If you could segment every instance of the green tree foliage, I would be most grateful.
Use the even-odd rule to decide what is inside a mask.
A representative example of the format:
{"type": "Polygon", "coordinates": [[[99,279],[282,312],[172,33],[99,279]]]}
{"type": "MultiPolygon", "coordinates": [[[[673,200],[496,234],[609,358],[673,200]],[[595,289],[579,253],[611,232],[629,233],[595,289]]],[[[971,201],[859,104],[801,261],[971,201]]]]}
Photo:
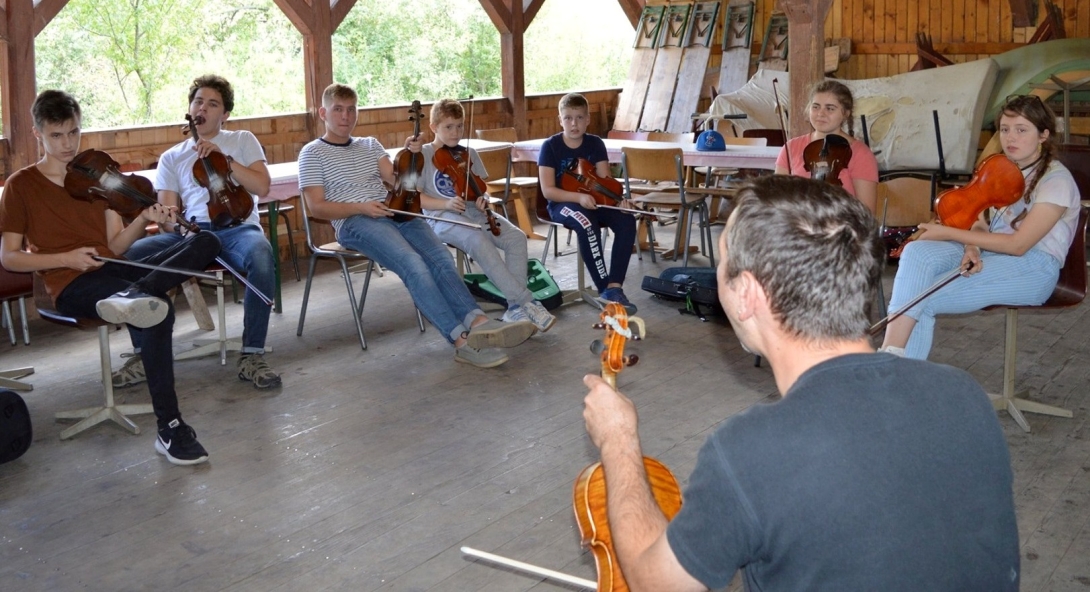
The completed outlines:
{"type": "Polygon", "coordinates": [[[358,0],[333,36],[335,80],[356,88],[362,105],[399,103],[415,99],[429,100],[447,97],[494,96],[501,92],[499,35],[477,0],[358,0]]]}
{"type": "MultiPolygon", "coordinates": [[[[236,93],[235,117],[303,111],[305,104],[301,35],[272,0],[71,0],[36,39],[38,89],[57,88],[71,92],[82,102],[85,128],[111,127],[180,121],[187,107],[187,88],[194,77],[208,73],[221,74],[233,83],[236,93]]],[[[358,0],[333,37],[334,79],[357,88],[361,105],[393,104],[450,97],[501,95],[501,63],[499,34],[477,0],[358,0]]],[[[615,0],[547,0],[526,35],[526,82],[529,93],[619,86],[627,75],[633,32],[615,0]]]]}

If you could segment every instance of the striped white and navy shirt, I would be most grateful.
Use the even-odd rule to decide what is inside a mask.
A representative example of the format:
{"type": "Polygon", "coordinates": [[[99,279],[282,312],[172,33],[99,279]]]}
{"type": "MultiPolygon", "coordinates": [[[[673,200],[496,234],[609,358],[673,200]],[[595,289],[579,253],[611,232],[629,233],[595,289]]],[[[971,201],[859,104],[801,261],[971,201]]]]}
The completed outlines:
{"type": "MultiPolygon", "coordinates": [[[[378,166],[379,160],[387,155],[382,145],[373,137],[354,137],[346,144],[333,144],[319,138],[309,143],[301,150],[298,161],[300,191],[308,187],[323,186],[326,199],[331,202],[356,203],[386,199],[388,192],[382,181],[378,166]]],[[[335,230],[339,232],[343,219],[331,220],[335,230]]]]}

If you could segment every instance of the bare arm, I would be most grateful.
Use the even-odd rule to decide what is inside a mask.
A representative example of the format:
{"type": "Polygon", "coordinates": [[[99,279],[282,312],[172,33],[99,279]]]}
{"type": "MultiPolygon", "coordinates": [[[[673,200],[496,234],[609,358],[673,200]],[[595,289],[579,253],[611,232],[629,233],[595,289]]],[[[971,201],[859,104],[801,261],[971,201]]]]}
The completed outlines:
{"type": "Polygon", "coordinates": [[[976,222],[971,230],[963,230],[930,223],[919,226],[926,230],[919,238],[925,240],[951,240],[978,247],[985,250],[1017,256],[1021,256],[1039,242],[1055,225],[1063,216],[1065,209],[1061,206],[1049,203],[1038,203],[1033,205],[1014,233],[1010,234],[988,232],[981,222],[976,222]]]}
{"type": "Polygon", "coordinates": [[[311,216],[328,220],[342,219],[359,214],[374,218],[393,215],[382,201],[355,202],[331,202],[325,199],[324,186],[310,186],[303,188],[303,197],[306,201],[308,210],[311,216]]]}
{"type": "Polygon", "coordinates": [[[247,166],[243,166],[238,162],[232,160],[230,164],[231,177],[239,184],[243,186],[247,191],[259,197],[263,197],[269,194],[271,183],[271,178],[265,161],[261,160],[256,161],[247,166]]]}
{"type": "MultiPolygon", "coordinates": [[[[539,180],[544,197],[551,201],[558,202],[577,203],[587,209],[596,209],[596,205],[592,196],[588,194],[568,191],[556,186],[555,168],[544,166],[539,166],[539,180]]],[[[608,172],[608,162],[606,167],[608,172]]]]}
{"type": "Polygon", "coordinates": [[[42,254],[23,250],[24,234],[12,232],[4,232],[0,238],[0,262],[7,270],[15,272],[31,272],[59,268],[71,268],[82,272],[99,267],[104,263],[92,259],[97,253],[93,247],[82,247],[64,253],[42,254]]]}
{"type": "Polygon", "coordinates": [[[159,223],[162,228],[173,228],[176,220],[176,210],[160,203],[147,208],[140,213],[129,225],[125,226],[122,217],[110,210],[106,210],[106,220],[108,244],[111,251],[115,253],[125,253],[135,241],[146,235],[146,228],[149,223],[159,223]]]}
{"type": "Polygon", "coordinates": [[[877,214],[877,182],[858,179],[853,179],[853,188],[857,199],[865,205],[872,214],[877,214]]]}
{"type": "Polygon", "coordinates": [[[589,388],[584,415],[591,439],[599,448],[608,486],[607,507],[614,548],[624,576],[631,590],[667,590],[685,592],[706,590],[705,586],[689,574],[679,563],[666,538],[667,520],[655,501],[648,482],[638,437],[636,409],[629,399],[612,388],[598,376],[588,375],[583,380],[589,388]]]}

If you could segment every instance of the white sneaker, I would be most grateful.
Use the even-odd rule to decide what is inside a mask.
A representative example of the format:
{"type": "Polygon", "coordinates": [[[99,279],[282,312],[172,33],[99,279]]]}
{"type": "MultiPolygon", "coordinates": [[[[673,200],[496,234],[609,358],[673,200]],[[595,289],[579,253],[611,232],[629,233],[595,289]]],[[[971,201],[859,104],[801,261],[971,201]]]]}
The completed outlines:
{"type": "Polygon", "coordinates": [[[529,319],[538,329],[542,333],[548,331],[556,321],[556,317],[549,312],[539,301],[531,301],[522,307],[529,319]]]}
{"type": "Polygon", "coordinates": [[[133,289],[117,293],[105,299],[98,301],[96,305],[96,310],[101,318],[110,324],[120,324],[125,323],[138,328],[148,328],[159,324],[165,319],[169,311],[169,305],[160,298],[148,295],[133,289]]]}
{"type": "Polygon", "coordinates": [[[467,337],[467,343],[471,348],[480,349],[493,347],[504,348],[514,347],[522,343],[536,332],[536,326],[527,319],[513,322],[502,322],[491,319],[486,322],[471,328],[467,337]]]}
{"type": "Polygon", "coordinates": [[[515,307],[507,309],[501,319],[502,322],[507,323],[513,323],[522,321],[529,322],[533,322],[528,313],[527,309],[523,306],[515,305],[515,307]]]}
{"type": "Polygon", "coordinates": [[[499,350],[487,348],[481,349],[471,347],[467,344],[455,349],[455,361],[472,365],[481,368],[490,368],[498,366],[508,361],[508,356],[499,350]]]}

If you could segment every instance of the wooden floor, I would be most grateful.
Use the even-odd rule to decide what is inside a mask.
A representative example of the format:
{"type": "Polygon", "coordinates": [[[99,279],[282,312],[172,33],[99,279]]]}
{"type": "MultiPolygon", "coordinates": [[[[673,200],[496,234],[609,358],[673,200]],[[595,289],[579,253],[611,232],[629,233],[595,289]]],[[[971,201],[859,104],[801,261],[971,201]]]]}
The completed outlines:
{"type": "MultiPolygon", "coordinates": [[[[97,336],[33,320],[31,347],[0,345],[0,368],[35,366],[27,396],[36,437],[26,456],[0,467],[0,591],[117,590],[375,590],[490,591],[575,589],[465,559],[458,550],[463,544],[594,580],[594,557],[581,549],[571,507],[571,487],[576,474],[596,457],[582,422],[582,376],[599,368],[588,347],[596,337],[597,310],[584,304],[563,307],[554,329],[510,351],[512,361],[497,369],[481,370],[453,362],[452,349],[432,326],[420,334],[406,290],[393,274],[373,280],[364,321],[370,349],[360,351],[339,274],[330,267],[319,267],[303,337],[295,336],[303,283],[285,282],[285,314],[273,315],[268,342],[276,351],[266,357],[283,375],[283,388],[264,393],[237,379],[233,359],[223,368],[214,357],[176,363],[181,410],[210,453],[210,463],[192,468],[174,467],[154,452],[154,417],[135,417],[144,432],[135,437],[105,424],[61,443],[54,412],[99,402],[97,336]]],[[[1074,410],[1073,420],[1028,415],[1034,432],[1024,434],[1005,413],[999,416],[1011,448],[1022,550],[1023,591],[1082,591],[1090,589],[1090,430],[1087,388],[1090,369],[1090,316],[1085,306],[1056,314],[1021,315],[1018,379],[1037,399],[1074,410]]],[[[630,346],[641,362],[620,375],[621,388],[639,405],[644,451],[663,460],[685,482],[704,438],[725,418],[777,396],[768,367],[756,368],[721,318],[704,323],[639,290],[641,277],[678,264],[632,260],[626,289],[648,325],[648,338],[630,346]]],[[[1003,315],[992,313],[940,320],[933,360],[968,369],[989,391],[1001,388],[1003,315]]],[[[174,344],[179,351],[202,334],[182,305],[174,344]]],[[[562,286],[575,286],[574,255],[547,262],[562,286]]],[[[112,333],[115,367],[129,344],[125,332],[112,333]]],[[[240,333],[242,306],[229,304],[229,329],[240,333]]],[[[126,401],[147,401],[145,385],[120,391],[126,401]]],[[[539,254],[542,242],[532,241],[530,254],[539,254]]]]}

